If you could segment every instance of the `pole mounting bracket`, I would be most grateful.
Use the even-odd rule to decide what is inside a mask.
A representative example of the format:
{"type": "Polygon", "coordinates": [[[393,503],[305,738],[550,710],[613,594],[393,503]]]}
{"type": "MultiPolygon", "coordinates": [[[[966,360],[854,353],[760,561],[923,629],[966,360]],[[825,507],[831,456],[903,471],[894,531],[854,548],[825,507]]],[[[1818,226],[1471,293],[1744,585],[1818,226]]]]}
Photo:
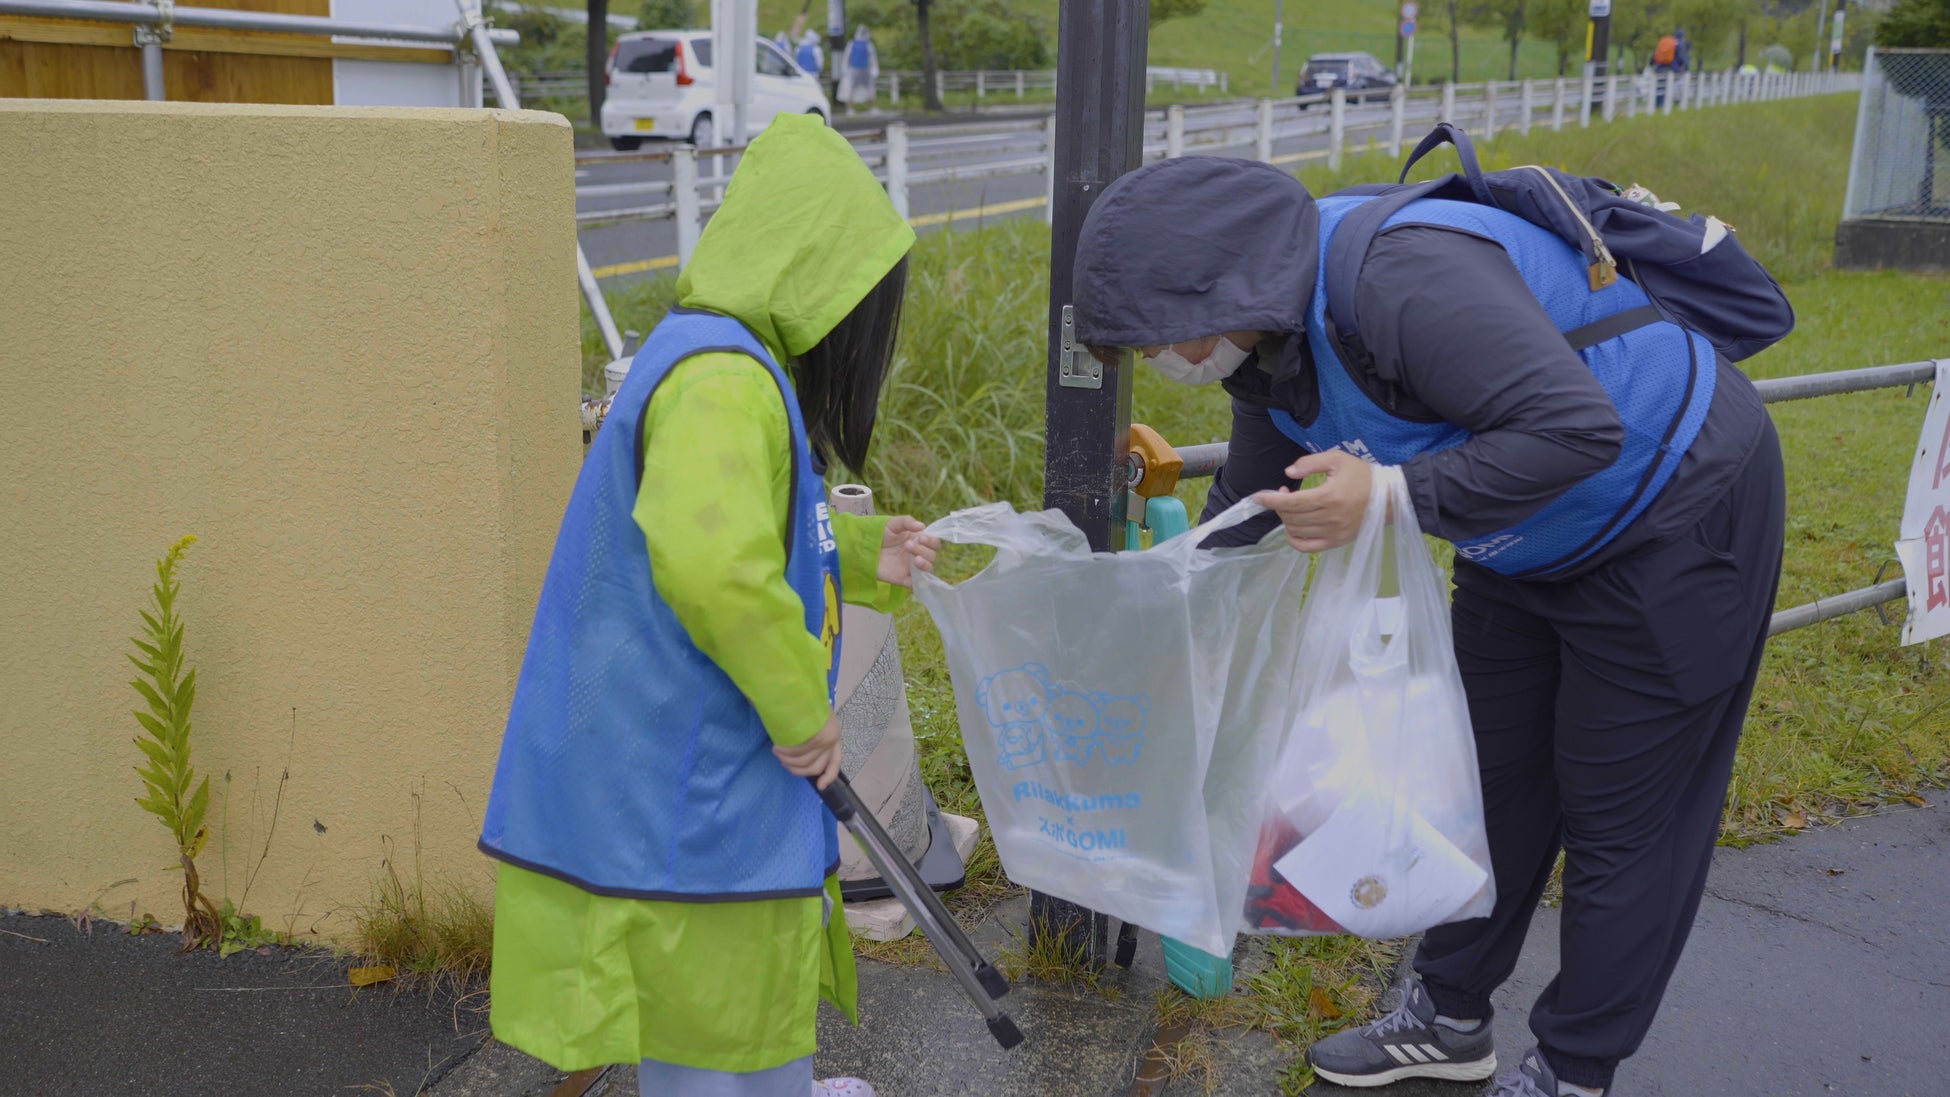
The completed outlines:
{"type": "Polygon", "coordinates": [[[1061,311],[1061,335],[1059,383],[1061,387],[1100,390],[1103,385],[1103,364],[1076,342],[1074,324],[1073,305],[1064,304],[1061,311]]]}
{"type": "Polygon", "coordinates": [[[155,25],[137,24],[134,29],[134,42],[137,47],[158,46],[171,40],[173,36],[174,0],[145,0],[149,5],[156,9],[158,21],[155,25]]]}

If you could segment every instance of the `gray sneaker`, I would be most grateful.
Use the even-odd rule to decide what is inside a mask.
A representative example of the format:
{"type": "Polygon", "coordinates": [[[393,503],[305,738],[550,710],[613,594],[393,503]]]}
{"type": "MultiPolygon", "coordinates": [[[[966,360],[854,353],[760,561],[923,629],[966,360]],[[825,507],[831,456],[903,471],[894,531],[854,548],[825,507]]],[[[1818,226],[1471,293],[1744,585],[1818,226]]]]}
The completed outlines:
{"type": "Polygon", "coordinates": [[[1496,1070],[1493,1034],[1487,1018],[1472,1032],[1461,1032],[1435,1022],[1437,1012],[1420,979],[1412,976],[1403,984],[1401,1003],[1394,1011],[1365,1026],[1340,1032],[1315,1043],[1306,1053],[1318,1077],[1348,1087],[1376,1087],[1411,1078],[1476,1081],[1489,1078],[1496,1070]]]}
{"type": "Polygon", "coordinates": [[[1558,1097],[1559,1087],[1553,1071],[1538,1049],[1533,1047],[1522,1059],[1517,1069],[1498,1076],[1483,1097],[1558,1097]]]}

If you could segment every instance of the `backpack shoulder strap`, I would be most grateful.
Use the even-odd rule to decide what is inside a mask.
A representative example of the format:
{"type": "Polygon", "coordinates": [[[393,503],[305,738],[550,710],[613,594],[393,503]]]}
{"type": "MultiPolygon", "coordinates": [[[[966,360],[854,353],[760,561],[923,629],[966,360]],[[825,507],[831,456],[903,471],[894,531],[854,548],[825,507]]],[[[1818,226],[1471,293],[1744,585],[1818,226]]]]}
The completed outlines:
{"type": "Polygon", "coordinates": [[[1483,174],[1471,140],[1462,129],[1448,122],[1439,122],[1430,133],[1421,140],[1405,161],[1398,182],[1405,182],[1408,173],[1419,159],[1446,143],[1454,145],[1463,170],[1462,174],[1478,204],[1493,206],[1497,204],[1483,174]]]}
{"type": "Polygon", "coordinates": [[[1481,205],[1496,206],[1494,197],[1483,175],[1471,141],[1464,131],[1448,122],[1439,122],[1407,157],[1396,187],[1354,187],[1345,193],[1375,196],[1345,217],[1336,230],[1326,255],[1326,311],[1330,330],[1325,334],[1342,353],[1345,362],[1364,368],[1372,366],[1372,357],[1361,340],[1355,303],[1355,286],[1371,243],[1387,220],[1411,202],[1441,192],[1456,192],[1458,181],[1466,184],[1469,195],[1481,205]],[[1418,160],[1445,143],[1454,145],[1464,171],[1410,186],[1401,183],[1418,160]]]}
{"type": "Polygon", "coordinates": [[[1356,284],[1371,243],[1387,220],[1409,204],[1441,189],[1455,178],[1449,176],[1409,186],[1399,186],[1369,199],[1343,217],[1333,232],[1325,259],[1325,313],[1328,323],[1327,338],[1335,345],[1348,365],[1364,368],[1372,365],[1372,357],[1360,338],[1356,305],[1356,284]]]}

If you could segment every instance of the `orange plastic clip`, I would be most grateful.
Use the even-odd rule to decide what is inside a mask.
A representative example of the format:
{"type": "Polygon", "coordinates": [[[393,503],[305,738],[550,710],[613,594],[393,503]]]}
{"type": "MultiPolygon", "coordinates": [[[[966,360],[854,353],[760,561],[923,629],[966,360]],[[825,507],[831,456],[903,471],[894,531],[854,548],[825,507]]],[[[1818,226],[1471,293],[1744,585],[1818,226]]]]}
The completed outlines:
{"type": "Polygon", "coordinates": [[[1184,464],[1183,457],[1154,430],[1142,424],[1133,423],[1130,427],[1130,451],[1139,457],[1142,463],[1142,476],[1130,489],[1133,494],[1143,498],[1156,498],[1170,495],[1174,491],[1184,464]]]}

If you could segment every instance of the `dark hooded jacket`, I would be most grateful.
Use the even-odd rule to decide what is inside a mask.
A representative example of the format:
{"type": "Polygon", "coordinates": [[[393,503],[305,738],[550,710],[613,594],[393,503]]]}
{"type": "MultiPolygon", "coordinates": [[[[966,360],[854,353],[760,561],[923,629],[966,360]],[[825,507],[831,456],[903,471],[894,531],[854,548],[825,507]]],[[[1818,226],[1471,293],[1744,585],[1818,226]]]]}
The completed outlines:
{"type": "MultiPolygon", "coordinates": [[[[1403,467],[1422,530],[1455,541],[1510,529],[1618,456],[1624,430],[1608,394],[1545,313],[1499,244],[1457,229],[1403,224],[1377,236],[1355,288],[1364,341],[1376,360],[1355,379],[1378,402],[1403,418],[1454,423],[1475,435],[1464,445],[1415,457],[1403,467]]],[[[1156,346],[1233,331],[1267,332],[1245,365],[1223,383],[1235,404],[1228,458],[1208,498],[1207,517],[1252,492],[1290,485],[1283,470],[1305,450],[1274,425],[1269,408],[1310,424],[1320,409],[1314,362],[1303,333],[1319,266],[1318,216],[1312,197],[1297,179],[1267,164],[1213,157],[1180,157],[1147,166],[1117,179],[1095,202],[1079,236],[1073,293],[1078,337],[1098,348],[1156,346]]],[[[1743,467],[1760,435],[1765,412],[1750,382],[1722,358],[1714,404],[1694,444],[1660,497],[1604,550],[1553,579],[1576,575],[1689,528],[1743,467]]],[[[1214,543],[1248,543],[1272,528],[1270,516],[1215,536],[1214,543]]]]}

